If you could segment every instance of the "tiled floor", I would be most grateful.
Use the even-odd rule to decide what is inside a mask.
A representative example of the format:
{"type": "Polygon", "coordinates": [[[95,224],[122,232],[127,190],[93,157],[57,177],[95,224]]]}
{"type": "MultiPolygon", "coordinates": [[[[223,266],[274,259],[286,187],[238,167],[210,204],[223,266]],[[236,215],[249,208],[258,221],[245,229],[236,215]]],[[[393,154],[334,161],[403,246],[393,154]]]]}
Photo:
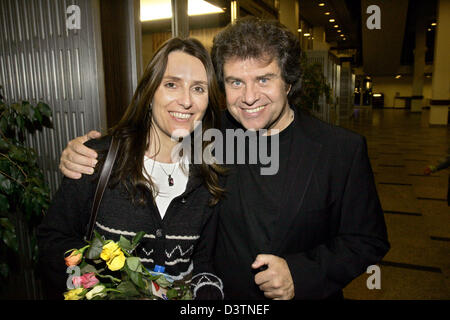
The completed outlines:
{"type": "Polygon", "coordinates": [[[348,285],[344,291],[345,298],[353,299],[450,299],[450,208],[446,202],[449,170],[445,170],[429,176],[423,176],[423,169],[428,164],[435,164],[447,154],[450,141],[450,127],[429,127],[428,122],[429,111],[425,110],[421,113],[413,114],[407,110],[391,109],[359,109],[354,118],[340,123],[342,126],[364,135],[367,140],[369,154],[379,195],[385,215],[391,249],[379,265],[381,270],[381,289],[367,289],[367,282],[371,274],[363,274],[348,285]]]}

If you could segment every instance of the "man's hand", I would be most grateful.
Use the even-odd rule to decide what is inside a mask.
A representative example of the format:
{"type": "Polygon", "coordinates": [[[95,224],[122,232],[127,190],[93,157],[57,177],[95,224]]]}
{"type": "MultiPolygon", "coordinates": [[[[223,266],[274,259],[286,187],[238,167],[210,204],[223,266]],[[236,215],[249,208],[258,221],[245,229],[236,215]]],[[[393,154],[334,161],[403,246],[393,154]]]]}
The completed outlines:
{"type": "Polygon", "coordinates": [[[286,300],[291,299],[295,296],[293,280],[287,263],[283,258],[273,255],[263,254],[259,254],[256,258],[252,265],[253,270],[265,265],[268,267],[265,271],[260,272],[255,275],[255,282],[264,293],[265,297],[277,300],[286,300]]]}
{"type": "Polygon", "coordinates": [[[96,159],[98,155],[94,150],[82,145],[87,141],[91,139],[101,138],[101,133],[97,131],[90,131],[88,134],[74,139],[70,141],[62,153],[59,167],[62,173],[69,178],[73,179],[77,179],[81,178],[82,174],[92,174],[97,161],[96,159]]]}

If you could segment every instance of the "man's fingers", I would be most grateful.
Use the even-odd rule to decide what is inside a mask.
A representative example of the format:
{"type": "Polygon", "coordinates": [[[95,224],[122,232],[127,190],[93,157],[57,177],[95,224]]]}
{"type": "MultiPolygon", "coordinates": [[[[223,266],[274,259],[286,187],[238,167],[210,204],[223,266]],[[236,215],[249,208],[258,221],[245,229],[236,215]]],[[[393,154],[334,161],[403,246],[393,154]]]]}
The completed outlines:
{"type": "Polygon", "coordinates": [[[64,172],[67,171],[69,172],[69,174],[72,172],[90,175],[94,173],[94,168],[88,165],[82,165],[76,164],[80,161],[78,159],[77,162],[70,161],[64,160],[66,159],[61,159],[60,170],[61,169],[62,173],[68,177],[71,177],[64,172]]]}
{"type": "Polygon", "coordinates": [[[259,268],[264,265],[268,265],[269,263],[272,259],[273,255],[263,254],[258,254],[254,262],[252,264],[252,268],[255,269],[259,268]]]}
{"type": "Polygon", "coordinates": [[[272,270],[268,269],[267,270],[257,273],[254,278],[255,283],[259,286],[260,286],[265,283],[269,282],[273,278],[274,274],[272,270]]]}
{"type": "Polygon", "coordinates": [[[88,132],[86,136],[87,136],[88,139],[85,141],[92,139],[97,139],[101,137],[101,133],[97,131],[93,130],[89,132],[88,132]]]}
{"type": "MultiPolygon", "coordinates": [[[[87,140],[84,135],[83,137],[79,137],[73,140],[69,141],[67,148],[63,151],[68,154],[72,152],[82,155],[86,157],[95,159],[98,156],[95,150],[91,149],[87,147],[83,144],[87,140]]],[[[70,157],[69,160],[71,160],[70,157]]]]}
{"type": "Polygon", "coordinates": [[[61,164],[60,167],[59,167],[64,176],[65,176],[71,179],[80,179],[82,176],[82,174],[68,170],[64,167],[61,164]]]}

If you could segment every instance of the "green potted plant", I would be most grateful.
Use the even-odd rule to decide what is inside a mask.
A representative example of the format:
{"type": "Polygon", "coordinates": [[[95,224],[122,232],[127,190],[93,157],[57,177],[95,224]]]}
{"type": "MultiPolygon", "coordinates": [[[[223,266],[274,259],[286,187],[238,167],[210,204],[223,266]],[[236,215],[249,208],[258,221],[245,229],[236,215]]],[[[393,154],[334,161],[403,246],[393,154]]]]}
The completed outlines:
{"type": "Polygon", "coordinates": [[[302,74],[302,84],[299,102],[299,107],[305,110],[316,110],[321,96],[324,95],[326,103],[330,103],[331,99],[331,89],[327,82],[322,70],[324,68],[318,63],[308,63],[307,59],[305,54],[302,54],[301,60],[302,74]]]}
{"type": "Polygon", "coordinates": [[[50,191],[44,179],[44,175],[38,164],[36,151],[25,145],[25,138],[27,134],[33,134],[44,127],[52,128],[50,107],[42,102],[33,105],[27,101],[7,104],[2,95],[2,89],[0,85],[0,282],[4,284],[0,290],[0,297],[24,298],[28,299],[37,298],[39,290],[34,273],[37,257],[37,247],[35,235],[35,231],[50,203],[50,191]]]}

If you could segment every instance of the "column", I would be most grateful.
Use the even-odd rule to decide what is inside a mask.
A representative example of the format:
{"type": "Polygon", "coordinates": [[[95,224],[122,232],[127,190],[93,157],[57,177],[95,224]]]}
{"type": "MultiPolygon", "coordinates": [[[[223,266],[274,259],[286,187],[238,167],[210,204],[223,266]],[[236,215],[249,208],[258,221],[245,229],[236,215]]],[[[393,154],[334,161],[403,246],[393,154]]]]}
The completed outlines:
{"type": "Polygon", "coordinates": [[[299,6],[297,0],[284,0],[280,2],[279,15],[279,19],[281,23],[287,27],[293,34],[297,35],[299,26],[299,6]]]}
{"type": "Polygon", "coordinates": [[[189,29],[188,4],[188,0],[171,0],[172,10],[172,37],[178,37],[185,38],[189,37],[189,29]]]}
{"type": "Polygon", "coordinates": [[[425,64],[426,42],[426,29],[425,24],[423,20],[423,15],[419,14],[417,18],[416,25],[416,41],[414,53],[414,69],[412,89],[411,106],[411,112],[421,112],[423,103],[423,94],[424,72],[425,64]]]}
{"type": "Polygon", "coordinates": [[[448,109],[450,105],[450,41],[447,40],[450,38],[450,1],[446,0],[438,0],[437,17],[437,23],[435,39],[435,45],[434,60],[432,84],[432,99],[430,103],[430,110],[429,125],[448,125],[448,109]]]}
{"type": "Polygon", "coordinates": [[[108,1],[100,1],[101,25],[101,36],[103,52],[104,73],[105,85],[106,110],[108,127],[112,127],[119,121],[130,102],[142,73],[142,41],[140,15],[140,4],[139,0],[110,0],[108,1]]]}
{"type": "Polygon", "coordinates": [[[318,51],[329,51],[330,46],[326,42],[326,38],[325,29],[324,27],[314,26],[313,29],[313,50],[318,51]]]}

